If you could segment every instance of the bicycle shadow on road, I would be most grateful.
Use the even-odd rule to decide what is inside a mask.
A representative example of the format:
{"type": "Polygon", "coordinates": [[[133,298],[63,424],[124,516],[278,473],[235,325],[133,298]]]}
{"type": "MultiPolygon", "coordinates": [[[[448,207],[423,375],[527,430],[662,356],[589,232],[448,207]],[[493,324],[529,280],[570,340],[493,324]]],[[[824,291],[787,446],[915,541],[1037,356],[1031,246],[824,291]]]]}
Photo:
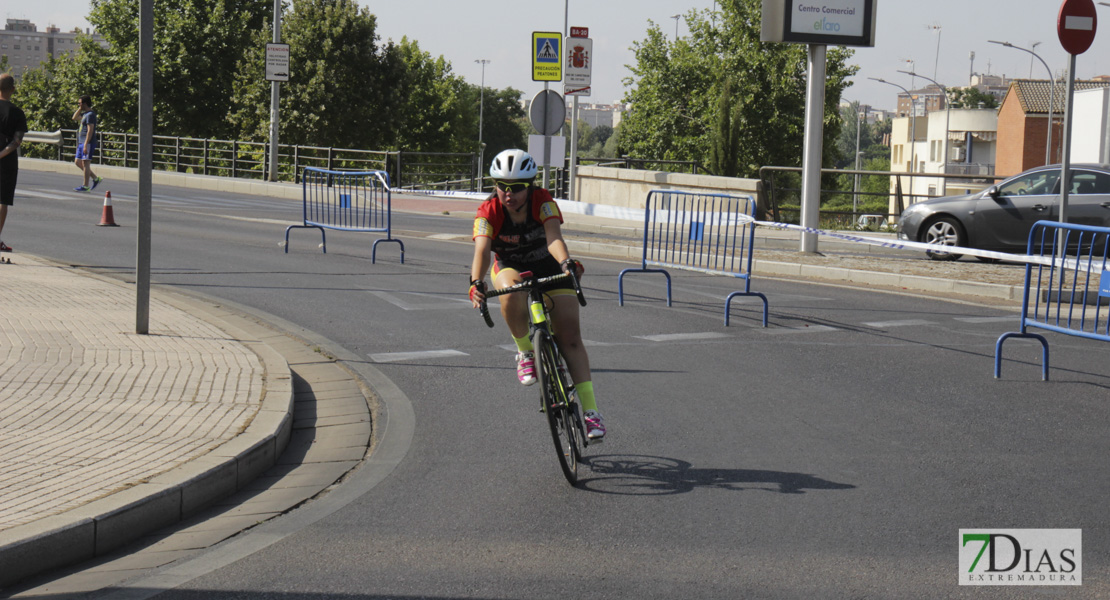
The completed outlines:
{"type": "Polygon", "coordinates": [[[811,490],[839,490],[856,489],[854,485],[829,481],[809,474],[765,470],[696,468],[691,463],[677,459],[660,457],[635,455],[601,455],[583,458],[589,467],[589,476],[579,479],[578,487],[599,493],[625,495],[663,495],[685,493],[701,488],[741,491],[766,491],[787,494],[803,494],[811,490]]]}

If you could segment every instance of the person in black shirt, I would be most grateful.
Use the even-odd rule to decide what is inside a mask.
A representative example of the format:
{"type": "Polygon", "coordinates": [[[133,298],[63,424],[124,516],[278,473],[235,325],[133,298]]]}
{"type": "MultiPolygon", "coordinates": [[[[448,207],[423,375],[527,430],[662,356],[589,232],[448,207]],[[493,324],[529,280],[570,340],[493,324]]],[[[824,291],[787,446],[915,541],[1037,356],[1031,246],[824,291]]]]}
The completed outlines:
{"type": "MultiPolygon", "coordinates": [[[[0,75],[0,233],[2,233],[7,217],[8,207],[13,205],[18,172],[18,150],[28,129],[24,112],[10,101],[15,89],[14,77],[8,73],[0,75]]],[[[0,252],[11,252],[11,248],[0,239],[0,252]]]]}

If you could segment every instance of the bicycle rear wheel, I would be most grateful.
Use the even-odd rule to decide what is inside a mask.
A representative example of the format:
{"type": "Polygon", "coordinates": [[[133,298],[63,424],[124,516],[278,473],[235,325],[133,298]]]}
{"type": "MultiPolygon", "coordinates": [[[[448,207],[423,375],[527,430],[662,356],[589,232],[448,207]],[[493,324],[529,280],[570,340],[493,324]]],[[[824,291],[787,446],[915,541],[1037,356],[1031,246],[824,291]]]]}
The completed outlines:
{"type": "Polygon", "coordinates": [[[576,486],[578,459],[580,455],[578,431],[574,423],[565,383],[559,374],[556,353],[555,342],[547,332],[540,330],[535,333],[533,343],[545,414],[547,418],[562,472],[569,483],[576,486]]]}

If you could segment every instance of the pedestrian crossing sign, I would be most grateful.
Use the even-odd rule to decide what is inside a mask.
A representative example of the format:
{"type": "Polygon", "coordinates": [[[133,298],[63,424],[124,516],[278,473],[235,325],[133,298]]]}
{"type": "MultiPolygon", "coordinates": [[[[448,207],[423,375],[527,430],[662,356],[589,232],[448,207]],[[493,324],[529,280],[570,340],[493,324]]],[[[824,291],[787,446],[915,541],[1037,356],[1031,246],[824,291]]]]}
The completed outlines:
{"type": "Polygon", "coordinates": [[[533,81],[562,81],[562,54],[561,50],[562,38],[562,32],[532,32],[532,49],[533,81]]]}

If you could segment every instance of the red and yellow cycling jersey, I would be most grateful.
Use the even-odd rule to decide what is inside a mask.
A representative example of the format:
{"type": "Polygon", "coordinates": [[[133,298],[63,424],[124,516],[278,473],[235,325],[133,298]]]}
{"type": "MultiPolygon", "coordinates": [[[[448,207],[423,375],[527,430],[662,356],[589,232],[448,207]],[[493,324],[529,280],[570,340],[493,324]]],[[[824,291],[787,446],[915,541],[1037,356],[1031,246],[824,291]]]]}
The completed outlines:
{"type": "Polygon", "coordinates": [[[549,257],[544,225],[550,219],[558,219],[559,223],[564,222],[557,204],[545,189],[533,189],[525,210],[526,218],[521,224],[513,223],[507,214],[504,207],[495,195],[485,201],[478,209],[473,228],[473,239],[480,237],[490,237],[493,241],[492,248],[500,262],[516,265],[534,263],[549,257]]]}

